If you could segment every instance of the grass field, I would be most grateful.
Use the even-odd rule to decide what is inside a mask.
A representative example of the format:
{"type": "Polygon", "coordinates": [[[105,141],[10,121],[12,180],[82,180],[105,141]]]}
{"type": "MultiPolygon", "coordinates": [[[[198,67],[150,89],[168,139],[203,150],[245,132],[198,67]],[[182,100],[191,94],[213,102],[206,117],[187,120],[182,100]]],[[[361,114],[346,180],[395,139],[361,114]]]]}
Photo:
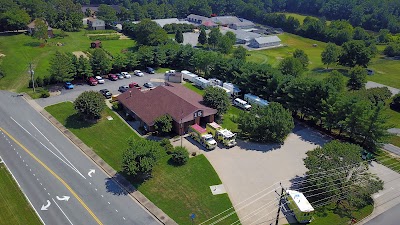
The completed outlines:
{"type": "Polygon", "coordinates": [[[382,55],[378,55],[373,59],[368,67],[374,70],[375,74],[371,76],[368,76],[368,80],[383,84],[400,89],[400,60],[397,60],[387,59],[382,55]]]}
{"type": "Polygon", "coordinates": [[[27,224],[32,225],[40,225],[42,224],[24,196],[16,183],[13,179],[11,175],[6,168],[4,164],[0,164],[0,225],[23,225],[27,224]]]}
{"type": "MultiPolygon", "coordinates": [[[[4,90],[4,89],[16,91],[25,91],[27,87],[29,78],[29,62],[32,62],[35,75],[43,77],[48,75],[49,60],[56,51],[68,52],[81,51],[86,51],[89,49],[91,41],[88,37],[84,35],[84,31],[82,30],[79,32],[67,32],[68,37],[62,38],[55,38],[49,39],[47,44],[43,47],[40,46],[40,41],[30,36],[23,34],[8,34],[0,35],[0,53],[5,54],[5,57],[2,57],[2,66],[7,76],[0,80],[0,89],[4,90]],[[61,43],[63,46],[57,46],[56,43],[61,43]]],[[[127,49],[135,45],[135,41],[131,40],[109,40],[105,41],[102,41],[102,47],[112,54],[120,53],[122,49],[127,49]]],[[[57,29],[55,33],[59,32],[57,29]]]]}
{"type": "Polygon", "coordinates": [[[97,123],[93,124],[81,121],[76,113],[71,102],[65,102],[54,105],[44,108],[57,119],[61,123],[87,145],[92,148],[95,152],[113,168],[119,172],[121,168],[122,156],[123,151],[128,147],[127,140],[132,137],[140,138],[127,125],[108,108],[107,107],[101,118],[97,123]],[[106,119],[106,116],[112,116],[113,120],[110,121],[106,119]]]}
{"type": "MultiPolygon", "coordinates": [[[[180,167],[170,165],[168,161],[169,157],[164,157],[159,164],[155,166],[152,178],[137,186],[142,193],[179,224],[190,224],[189,214],[195,213],[197,222],[215,215],[233,206],[232,205],[227,194],[212,196],[209,186],[222,183],[211,165],[204,156],[199,156],[190,159],[187,165],[180,167]]],[[[107,108],[103,114],[102,119],[95,124],[80,122],[76,115],[71,102],[66,102],[47,107],[45,109],[87,145],[92,148],[97,154],[116,170],[120,171],[123,150],[127,148],[127,140],[130,136],[139,137],[109,109],[107,108]],[[105,117],[109,115],[115,119],[109,122],[105,117]]],[[[225,224],[229,224],[238,219],[234,214],[230,220],[227,219],[225,224]]]]}
{"type": "MultiPolygon", "coordinates": [[[[222,183],[215,171],[203,154],[190,159],[186,165],[179,167],[171,165],[167,162],[169,158],[165,158],[153,171],[153,178],[140,185],[139,190],[179,224],[191,224],[189,215],[193,213],[197,216],[194,221],[197,224],[231,207],[231,203],[227,194],[216,195],[212,195],[209,186],[222,183]]],[[[232,215],[218,224],[230,224],[239,219],[236,215],[232,215]]]]}
{"type": "Polygon", "coordinates": [[[271,49],[251,51],[249,52],[250,56],[247,57],[247,61],[258,63],[267,63],[273,66],[277,66],[282,59],[286,57],[291,56],[296,49],[301,49],[305,51],[309,58],[310,63],[308,68],[311,70],[315,70],[324,69],[325,67],[322,62],[320,57],[321,53],[327,45],[326,43],[313,40],[288,33],[285,33],[277,36],[282,40],[282,44],[287,46],[283,47],[271,49]],[[313,47],[313,44],[317,44],[317,47],[313,47]]]}
{"type": "Polygon", "coordinates": [[[230,130],[234,132],[238,132],[238,124],[235,122],[237,118],[242,110],[237,108],[233,106],[230,106],[227,112],[224,114],[223,119],[222,127],[223,127],[230,130]]]}
{"type": "Polygon", "coordinates": [[[191,83],[189,82],[187,82],[183,84],[184,86],[193,91],[203,96],[204,92],[204,90],[202,89],[200,89],[191,83]]]}

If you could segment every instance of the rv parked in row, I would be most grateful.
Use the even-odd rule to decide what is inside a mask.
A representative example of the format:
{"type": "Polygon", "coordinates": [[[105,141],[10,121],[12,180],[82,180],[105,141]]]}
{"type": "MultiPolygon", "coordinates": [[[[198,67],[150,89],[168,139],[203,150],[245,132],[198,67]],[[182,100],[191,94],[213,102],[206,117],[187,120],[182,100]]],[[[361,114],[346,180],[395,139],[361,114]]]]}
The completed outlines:
{"type": "Polygon", "coordinates": [[[237,99],[234,99],[233,104],[234,105],[240,108],[245,110],[249,110],[251,109],[251,105],[250,105],[245,101],[239,98],[235,98],[237,99]]]}
{"type": "Polygon", "coordinates": [[[253,104],[257,105],[261,107],[268,106],[269,104],[270,103],[266,100],[262,99],[257,96],[250,94],[245,94],[244,96],[244,100],[251,104],[253,104]]]}

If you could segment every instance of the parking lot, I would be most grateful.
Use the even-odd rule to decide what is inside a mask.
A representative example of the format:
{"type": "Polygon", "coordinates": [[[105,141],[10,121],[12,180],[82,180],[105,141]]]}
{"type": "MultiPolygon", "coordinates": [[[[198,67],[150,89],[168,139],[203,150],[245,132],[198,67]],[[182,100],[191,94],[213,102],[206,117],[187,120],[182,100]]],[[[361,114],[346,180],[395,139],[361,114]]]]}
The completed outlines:
{"type": "MultiPolygon", "coordinates": [[[[282,145],[271,145],[246,142],[238,140],[238,145],[232,148],[228,149],[220,145],[214,151],[205,151],[204,148],[194,141],[189,137],[184,137],[182,142],[184,146],[193,151],[197,152],[206,156],[220,177],[240,219],[243,224],[269,224],[273,222],[276,216],[277,209],[277,194],[274,190],[280,193],[279,181],[285,188],[290,187],[290,180],[297,176],[301,176],[307,171],[302,161],[306,156],[306,152],[326,143],[329,139],[320,134],[316,131],[298,124],[282,145]]],[[[172,144],[176,146],[180,145],[180,140],[176,139],[172,144]]],[[[283,224],[288,223],[284,218],[279,224],[283,224]]]]}
{"type": "Polygon", "coordinates": [[[123,85],[127,85],[132,82],[136,82],[143,88],[143,84],[147,82],[152,82],[156,87],[164,82],[164,74],[157,73],[155,74],[150,74],[144,73],[144,77],[139,77],[132,74],[132,77],[128,79],[122,79],[113,81],[106,79],[104,84],[99,84],[95,86],[91,86],[86,83],[82,84],[76,84],[74,88],[68,90],[64,88],[60,88],[60,94],[52,97],[46,98],[37,99],[36,101],[40,106],[44,107],[66,101],[74,101],[82,92],[91,90],[98,91],[102,89],[107,89],[113,94],[119,94],[118,88],[123,85]]]}

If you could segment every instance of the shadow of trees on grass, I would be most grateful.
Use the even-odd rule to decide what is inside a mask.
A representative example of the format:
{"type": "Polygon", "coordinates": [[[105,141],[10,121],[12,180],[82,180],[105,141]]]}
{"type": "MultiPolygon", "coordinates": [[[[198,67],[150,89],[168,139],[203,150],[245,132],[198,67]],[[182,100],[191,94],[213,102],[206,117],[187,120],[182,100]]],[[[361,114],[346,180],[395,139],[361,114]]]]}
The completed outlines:
{"type": "Polygon", "coordinates": [[[68,129],[74,129],[87,128],[92,126],[97,122],[93,120],[86,120],[79,115],[80,114],[75,113],[75,114],[69,116],[66,120],[65,127],[68,129]]]}

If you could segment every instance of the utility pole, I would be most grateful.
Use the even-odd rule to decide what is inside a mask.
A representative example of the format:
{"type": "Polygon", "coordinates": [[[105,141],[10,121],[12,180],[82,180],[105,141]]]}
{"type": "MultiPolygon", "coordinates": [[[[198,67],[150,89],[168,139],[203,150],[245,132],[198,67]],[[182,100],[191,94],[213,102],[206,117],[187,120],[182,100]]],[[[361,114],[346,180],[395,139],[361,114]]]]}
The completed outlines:
{"type": "Polygon", "coordinates": [[[34,77],[34,72],[32,68],[32,63],[31,62],[29,63],[30,67],[30,71],[32,84],[33,90],[33,92],[35,92],[35,88],[34,77]]]}
{"type": "Polygon", "coordinates": [[[281,193],[279,199],[278,209],[277,214],[275,225],[278,225],[279,217],[280,212],[282,203],[282,199],[284,191],[284,189],[281,184],[281,181],[280,183],[281,189],[281,193]]]}

